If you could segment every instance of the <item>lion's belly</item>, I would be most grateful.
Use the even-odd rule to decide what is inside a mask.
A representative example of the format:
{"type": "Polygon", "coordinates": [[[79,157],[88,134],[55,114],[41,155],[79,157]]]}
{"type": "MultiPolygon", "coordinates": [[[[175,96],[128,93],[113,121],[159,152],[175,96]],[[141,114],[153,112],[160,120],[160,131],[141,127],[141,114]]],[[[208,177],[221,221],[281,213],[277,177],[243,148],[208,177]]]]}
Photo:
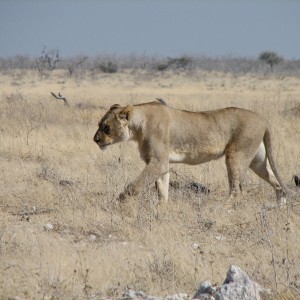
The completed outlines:
{"type": "Polygon", "coordinates": [[[185,152],[171,151],[169,155],[169,162],[172,163],[178,163],[195,164],[199,164],[207,162],[212,160],[217,159],[223,155],[223,153],[217,152],[203,153],[205,152],[185,152]]]}
{"type": "Polygon", "coordinates": [[[185,162],[186,158],[187,158],[185,153],[181,153],[171,152],[169,155],[169,162],[172,163],[176,163],[185,162]]]}

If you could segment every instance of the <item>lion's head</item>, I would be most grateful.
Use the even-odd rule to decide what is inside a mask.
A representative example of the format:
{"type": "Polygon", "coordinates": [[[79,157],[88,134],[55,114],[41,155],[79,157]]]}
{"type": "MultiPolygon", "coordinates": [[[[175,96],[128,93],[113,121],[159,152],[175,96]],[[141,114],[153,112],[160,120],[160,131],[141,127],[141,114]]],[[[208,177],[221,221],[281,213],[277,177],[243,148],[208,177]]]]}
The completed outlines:
{"type": "Polygon", "coordinates": [[[107,146],[123,141],[130,139],[130,131],[128,127],[128,123],[130,112],[129,107],[122,107],[116,103],[115,105],[111,106],[110,110],[106,113],[100,121],[98,125],[99,127],[94,136],[94,142],[96,142],[99,147],[103,150],[107,148],[107,146]]]}

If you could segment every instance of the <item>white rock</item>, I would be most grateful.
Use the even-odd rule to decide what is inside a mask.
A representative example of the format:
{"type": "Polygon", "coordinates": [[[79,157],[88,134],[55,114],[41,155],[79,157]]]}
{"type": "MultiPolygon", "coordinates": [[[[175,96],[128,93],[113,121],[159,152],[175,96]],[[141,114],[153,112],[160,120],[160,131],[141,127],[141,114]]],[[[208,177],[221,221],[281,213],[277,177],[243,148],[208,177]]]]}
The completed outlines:
{"type": "Polygon", "coordinates": [[[95,234],[91,234],[89,237],[89,238],[91,241],[95,241],[96,239],[97,238],[95,234]]]}
{"type": "Polygon", "coordinates": [[[221,236],[217,235],[219,236],[215,236],[215,239],[219,241],[222,241],[226,239],[225,237],[220,235],[221,236]]]}
{"type": "Polygon", "coordinates": [[[47,231],[52,231],[54,229],[54,225],[50,223],[48,223],[44,225],[44,230],[47,231]]]}
{"type": "Polygon", "coordinates": [[[229,269],[225,280],[222,286],[212,286],[208,281],[201,283],[201,284],[193,298],[194,299],[198,299],[205,300],[209,299],[216,300],[230,300],[234,299],[253,300],[261,300],[261,293],[265,296],[269,296],[271,292],[267,289],[265,289],[255,282],[251,280],[247,274],[242,270],[238,267],[233,265],[229,269]]]}
{"type": "Polygon", "coordinates": [[[194,250],[201,248],[200,247],[198,243],[193,243],[191,246],[194,250]]]}

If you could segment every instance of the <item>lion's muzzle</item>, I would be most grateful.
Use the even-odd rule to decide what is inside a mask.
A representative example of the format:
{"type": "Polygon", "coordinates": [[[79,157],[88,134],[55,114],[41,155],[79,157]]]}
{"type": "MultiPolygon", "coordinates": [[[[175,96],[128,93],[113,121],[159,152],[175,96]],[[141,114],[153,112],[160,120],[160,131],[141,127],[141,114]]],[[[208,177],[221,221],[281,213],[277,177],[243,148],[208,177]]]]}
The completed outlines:
{"type": "Polygon", "coordinates": [[[93,139],[96,144],[101,148],[102,148],[102,144],[104,143],[102,143],[100,135],[99,135],[97,131],[96,134],[95,134],[93,139]]]}
{"type": "Polygon", "coordinates": [[[107,147],[107,146],[111,144],[111,142],[107,142],[101,138],[100,134],[97,131],[93,139],[96,144],[98,145],[101,150],[105,150],[107,147]]]}

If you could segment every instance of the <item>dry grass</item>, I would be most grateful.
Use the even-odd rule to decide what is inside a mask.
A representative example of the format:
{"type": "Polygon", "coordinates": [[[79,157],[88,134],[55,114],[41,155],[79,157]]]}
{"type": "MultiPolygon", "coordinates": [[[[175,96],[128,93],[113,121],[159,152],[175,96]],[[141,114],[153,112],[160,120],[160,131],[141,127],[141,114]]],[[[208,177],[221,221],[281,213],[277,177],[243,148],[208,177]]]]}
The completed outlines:
{"type": "Polygon", "coordinates": [[[212,192],[210,196],[198,196],[182,189],[172,191],[166,212],[156,207],[156,196],[152,188],[140,199],[134,199],[128,208],[129,216],[114,209],[115,196],[144,168],[135,145],[131,142],[113,146],[101,153],[92,140],[99,119],[108,107],[114,103],[125,104],[146,102],[160,96],[173,107],[195,110],[213,109],[232,105],[252,109],[266,116],[273,125],[276,159],[284,181],[290,184],[293,173],[299,172],[300,146],[299,115],[289,114],[289,108],[300,105],[300,92],[299,79],[246,76],[238,77],[216,73],[198,73],[191,77],[183,74],[163,73],[154,76],[141,72],[130,72],[72,79],[63,72],[57,71],[41,82],[37,74],[29,72],[0,77],[1,90],[0,105],[0,299],[17,296],[29,299],[75,299],[119,296],[127,285],[151,294],[163,295],[186,291],[191,296],[202,280],[221,283],[230,264],[237,264],[256,281],[278,293],[278,299],[296,299],[300,294],[300,197],[292,196],[286,209],[266,209],[276,201],[272,189],[249,172],[244,194],[236,210],[227,201],[227,185],[225,165],[223,159],[199,166],[173,165],[171,179],[182,181],[196,180],[209,186],[212,192]],[[51,97],[50,91],[61,91],[68,99],[70,107],[51,97]],[[54,226],[50,231],[44,226],[49,223],[54,226]],[[191,245],[195,243],[200,246],[195,249],[191,245]]]}

